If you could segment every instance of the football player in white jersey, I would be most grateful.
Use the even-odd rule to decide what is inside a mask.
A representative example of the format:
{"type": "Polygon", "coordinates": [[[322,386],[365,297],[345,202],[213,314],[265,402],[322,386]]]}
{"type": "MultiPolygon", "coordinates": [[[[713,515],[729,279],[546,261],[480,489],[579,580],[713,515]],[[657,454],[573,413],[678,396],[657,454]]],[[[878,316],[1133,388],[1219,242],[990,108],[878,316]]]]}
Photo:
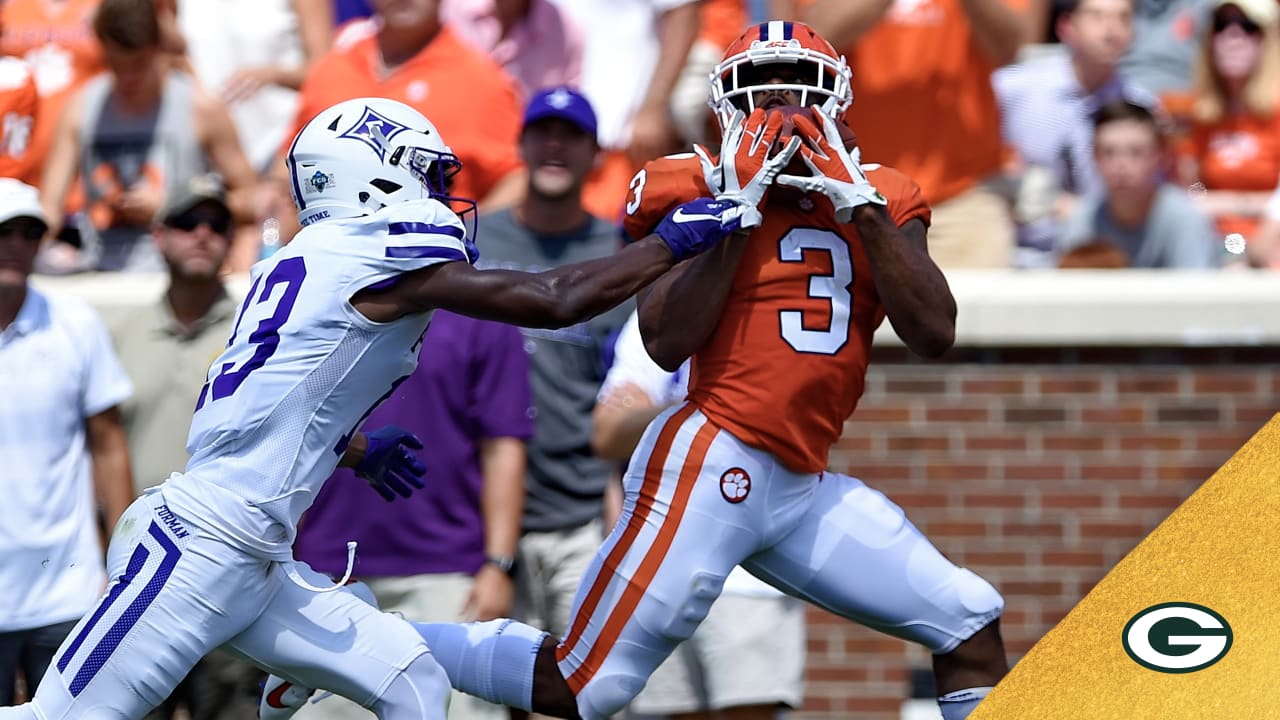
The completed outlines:
{"type": "Polygon", "coordinates": [[[408,449],[420,447],[413,436],[390,427],[364,436],[356,430],[370,410],[412,371],[433,309],[530,326],[555,327],[573,324],[611,308],[679,262],[716,244],[743,223],[742,205],[704,197],[679,206],[653,234],[606,258],[537,273],[475,269],[476,250],[464,220],[475,204],[448,195],[449,179],[461,165],[427,119],[406,105],[376,97],[341,102],[317,115],[296,136],[285,159],[302,230],[289,245],[252,268],[251,284],[226,349],[213,364],[196,404],[187,447],[193,456],[187,468],[136,501],[116,526],[108,551],[109,586],[97,606],[68,636],[29,704],[0,710],[0,720],[137,719],[164,699],[200,657],[220,645],[298,685],[335,691],[389,719],[443,718],[449,682],[414,627],[344,591],[290,556],[297,520],[337,465],[351,466],[388,499],[421,486],[423,468],[408,449]]]}

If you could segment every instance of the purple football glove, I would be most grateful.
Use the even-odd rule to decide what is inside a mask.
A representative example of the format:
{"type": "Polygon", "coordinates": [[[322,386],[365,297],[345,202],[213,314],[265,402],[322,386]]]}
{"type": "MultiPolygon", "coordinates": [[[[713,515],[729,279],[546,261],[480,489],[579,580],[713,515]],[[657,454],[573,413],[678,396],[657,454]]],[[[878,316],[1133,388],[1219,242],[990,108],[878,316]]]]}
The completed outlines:
{"type": "Polygon", "coordinates": [[[677,262],[696,255],[712,247],[740,227],[742,222],[744,206],[733,201],[698,198],[676,207],[658,224],[654,232],[665,241],[677,262]]]}
{"type": "Polygon", "coordinates": [[[398,496],[408,498],[414,490],[424,488],[423,478],[426,468],[414,451],[423,449],[422,443],[413,434],[395,426],[389,425],[365,434],[368,443],[363,458],[354,468],[355,474],[368,482],[388,503],[398,496]]]}

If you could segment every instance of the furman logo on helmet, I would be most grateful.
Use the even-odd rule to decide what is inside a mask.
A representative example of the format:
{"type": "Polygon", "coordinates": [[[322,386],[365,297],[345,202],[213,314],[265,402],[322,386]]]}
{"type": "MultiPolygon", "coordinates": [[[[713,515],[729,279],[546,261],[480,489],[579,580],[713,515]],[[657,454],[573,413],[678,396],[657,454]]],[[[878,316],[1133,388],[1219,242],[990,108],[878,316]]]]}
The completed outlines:
{"type": "Polygon", "coordinates": [[[385,160],[390,141],[398,134],[409,129],[406,125],[395,122],[366,106],[363,114],[353,127],[342,133],[338,138],[348,138],[360,141],[369,146],[378,156],[380,160],[385,160]]]}

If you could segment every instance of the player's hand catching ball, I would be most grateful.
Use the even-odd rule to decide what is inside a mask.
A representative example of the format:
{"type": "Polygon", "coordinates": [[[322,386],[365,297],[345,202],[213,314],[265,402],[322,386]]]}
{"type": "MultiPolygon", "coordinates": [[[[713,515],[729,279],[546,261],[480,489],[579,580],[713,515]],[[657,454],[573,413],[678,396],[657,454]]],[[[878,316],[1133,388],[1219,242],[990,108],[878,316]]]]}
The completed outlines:
{"type": "Polygon", "coordinates": [[[792,137],[777,153],[770,155],[782,131],[782,116],[758,108],[746,117],[741,110],[736,111],[723,135],[719,163],[713,162],[705,148],[695,145],[694,149],[700,160],[706,182],[717,200],[729,200],[743,207],[741,228],[747,229],[759,226],[763,220],[759,207],[768,188],[791,160],[801,143],[800,137],[792,137]]]}
{"type": "Polygon", "coordinates": [[[826,195],[832,201],[838,222],[847,223],[851,221],[854,208],[867,204],[887,205],[886,199],[870,182],[861,167],[860,150],[856,147],[846,149],[838,124],[815,104],[811,109],[812,117],[802,114],[795,115],[792,119],[797,134],[807,141],[799,150],[800,158],[813,174],[809,177],[786,174],[777,176],[777,184],[826,195]]]}
{"type": "Polygon", "coordinates": [[[362,459],[354,467],[355,474],[365,480],[389,503],[398,496],[408,498],[414,490],[423,488],[426,468],[414,451],[424,449],[421,441],[411,433],[395,426],[389,425],[365,434],[367,446],[362,459]]]}

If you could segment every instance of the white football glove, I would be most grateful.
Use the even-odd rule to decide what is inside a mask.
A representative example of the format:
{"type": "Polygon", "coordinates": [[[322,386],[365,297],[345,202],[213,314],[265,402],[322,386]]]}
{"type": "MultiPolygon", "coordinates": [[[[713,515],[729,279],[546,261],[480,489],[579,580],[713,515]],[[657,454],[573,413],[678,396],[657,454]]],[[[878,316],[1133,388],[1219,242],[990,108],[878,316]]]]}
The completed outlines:
{"type": "Polygon", "coordinates": [[[827,195],[834,207],[837,221],[844,223],[850,222],[854,208],[866,204],[888,205],[886,199],[870,182],[861,167],[859,149],[846,150],[836,122],[815,104],[812,109],[820,127],[804,115],[796,115],[793,119],[795,131],[809,141],[809,145],[800,149],[801,158],[813,174],[809,177],[781,175],[776,178],[778,184],[827,195]]]}
{"type": "Polygon", "coordinates": [[[758,227],[763,219],[759,207],[766,191],[794,155],[802,142],[799,136],[792,137],[784,147],[770,158],[768,154],[781,133],[782,117],[776,113],[767,113],[762,109],[757,109],[748,117],[740,110],[736,110],[724,132],[718,163],[713,161],[705,148],[695,145],[694,150],[699,157],[705,181],[717,200],[732,201],[741,207],[741,229],[758,227]]]}

